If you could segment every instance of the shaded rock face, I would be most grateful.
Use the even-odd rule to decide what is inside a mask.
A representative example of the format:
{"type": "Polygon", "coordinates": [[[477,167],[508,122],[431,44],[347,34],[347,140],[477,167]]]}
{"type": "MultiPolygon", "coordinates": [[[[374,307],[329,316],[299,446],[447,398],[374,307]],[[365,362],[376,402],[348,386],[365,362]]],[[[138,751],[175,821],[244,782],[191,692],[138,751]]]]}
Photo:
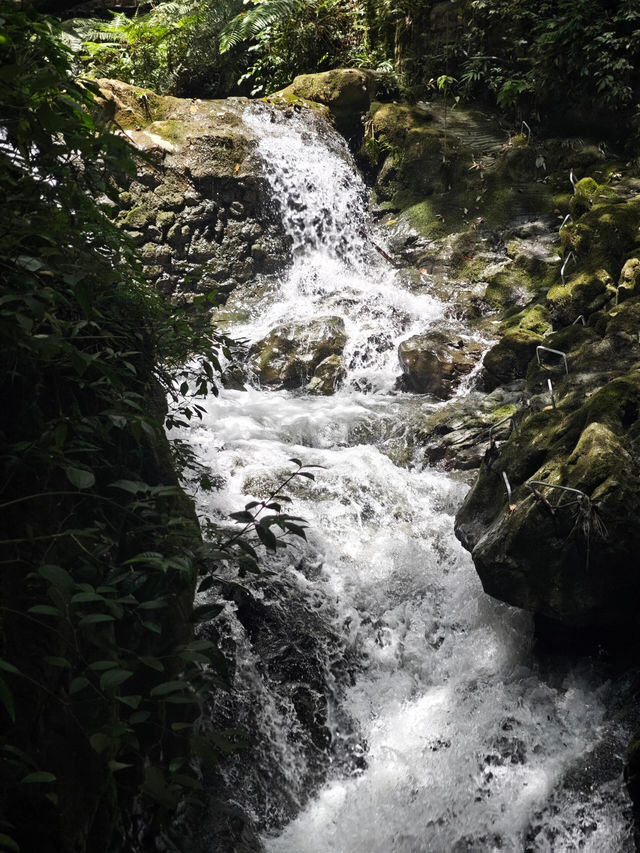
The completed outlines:
{"type": "Polygon", "coordinates": [[[284,265],[288,255],[288,244],[277,217],[272,216],[268,187],[262,175],[262,165],[254,153],[256,141],[252,130],[242,120],[249,103],[245,98],[220,101],[194,101],[163,96],[116,81],[101,80],[102,108],[111,122],[120,127],[149,159],[120,195],[119,210],[114,212],[120,225],[139,247],[146,276],[167,294],[176,294],[187,303],[195,296],[216,289],[223,294],[260,273],[272,273],[284,265]]]}
{"type": "Polygon", "coordinates": [[[447,334],[439,332],[432,332],[426,335],[417,335],[400,344],[398,354],[403,373],[403,379],[408,389],[421,393],[427,393],[445,399],[451,396],[463,378],[471,372],[481,353],[480,347],[472,342],[460,340],[451,340],[447,334]]]}
{"type": "Polygon", "coordinates": [[[480,470],[479,476],[456,517],[456,533],[471,553],[486,592],[561,625],[587,628],[632,630],[637,623],[637,597],[640,592],[640,574],[637,570],[640,530],[637,522],[640,512],[640,347],[637,336],[640,301],[633,297],[600,320],[600,331],[575,325],[547,337],[544,344],[567,353],[568,376],[563,365],[530,363],[526,376],[531,406],[519,416],[519,429],[480,470]],[[555,409],[544,385],[552,378],[556,402],[555,409]],[[503,474],[508,478],[512,494],[508,497],[503,474]],[[548,484],[531,487],[530,480],[548,484]]]}
{"type": "Polygon", "coordinates": [[[529,363],[535,354],[537,346],[541,344],[543,340],[541,336],[527,330],[517,329],[509,332],[494,346],[486,354],[483,361],[483,376],[485,388],[490,391],[500,386],[525,377],[529,363]]]}
{"type": "Polygon", "coordinates": [[[308,322],[294,322],[276,327],[264,338],[252,345],[250,352],[250,364],[261,384],[275,389],[291,389],[304,387],[310,380],[318,379],[313,389],[317,393],[332,393],[330,389],[338,380],[341,362],[339,358],[346,343],[346,338],[343,319],[337,317],[327,317],[308,322]]]}
{"type": "Polygon", "coordinates": [[[424,458],[428,464],[445,469],[470,470],[479,468],[481,464],[493,451],[497,443],[506,440],[513,429],[511,418],[524,403],[523,383],[514,384],[511,388],[498,388],[490,394],[473,391],[463,399],[455,399],[435,413],[426,417],[416,436],[417,443],[423,448],[424,458]]]}

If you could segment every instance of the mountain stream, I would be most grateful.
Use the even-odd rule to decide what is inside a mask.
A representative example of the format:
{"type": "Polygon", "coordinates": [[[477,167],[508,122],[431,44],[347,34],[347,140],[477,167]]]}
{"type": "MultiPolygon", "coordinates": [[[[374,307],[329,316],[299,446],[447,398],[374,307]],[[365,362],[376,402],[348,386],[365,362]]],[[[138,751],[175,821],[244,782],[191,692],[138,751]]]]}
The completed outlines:
{"type": "MultiPolygon", "coordinates": [[[[202,513],[220,521],[252,499],[263,500],[292,469],[291,457],[313,466],[314,480],[296,477],[288,487],[293,513],[309,521],[308,536],[272,558],[273,576],[249,582],[251,604],[227,604],[224,632],[235,650],[235,695],[226,711],[234,724],[251,730],[251,747],[231,760],[225,772],[228,793],[253,819],[267,853],[413,853],[473,850],[633,850],[630,808],[621,780],[621,757],[628,732],[608,721],[616,689],[595,659],[542,661],[534,656],[531,618],[484,595],[470,558],[453,536],[453,516],[469,484],[461,477],[425,467],[410,442],[422,416],[442,405],[428,397],[395,391],[398,343],[409,336],[444,326],[463,338],[474,334],[448,317],[446,302],[430,294],[426,275],[422,287],[410,286],[374,247],[385,239],[370,222],[366,189],[342,140],[314,119],[298,115],[274,117],[266,108],[253,107],[246,120],[260,135],[259,151],[274,198],[273,216],[281,216],[292,243],[292,264],[280,278],[256,282],[235,299],[239,318],[230,333],[237,339],[259,340],[277,325],[331,316],[344,320],[346,380],[333,396],[314,396],[304,391],[260,390],[256,382],[208,400],[206,417],[187,434],[201,461],[214,472],[217,490],[196,495],[202,513]]],[[[464,394],[474,375],[457,393],[464,394]]]]}

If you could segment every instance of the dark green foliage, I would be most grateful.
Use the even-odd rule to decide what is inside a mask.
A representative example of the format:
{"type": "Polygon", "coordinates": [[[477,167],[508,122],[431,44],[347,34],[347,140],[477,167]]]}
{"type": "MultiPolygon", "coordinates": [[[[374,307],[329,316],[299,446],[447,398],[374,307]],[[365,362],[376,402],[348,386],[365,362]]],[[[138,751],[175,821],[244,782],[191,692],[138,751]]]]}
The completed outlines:
{"type": "Polygon", "coordinates": [[[113,13],[109,21],[76,19],[65,23],[64,28],[75,49],[79,51],[85,70],[94,77],[109,77],[153,89],[159,93],[183,96],[225,97],[242,69],[236,59],[222,58],[217,48],[220,33],[226,22],[242,9],[242,0],[169,0],[158,4],[148,12],[130,17],[123,13],[113,13]]]}
{"type": "MultiPolygon", "coordinates": [[[[91,120],[92,90],[71,78],[68,55],[53,24],[7,7],[0,9],[0,195],[0,373],[4,406],[0,412],[0,814],[0,844],[13,849],[46,851],[128,849],[126,819],[137,791],[142,790],[160,811],[173,808],[182,794],[199,788],[198,778],[188,763],[189,740],[202,688],[229,689],[225,661],[210,641],[194,640],[191,624],[220,611],[220,605],[190,615],[198,573],[206,571],[208,582],[218,561],[248,554],[255,572],[257,553],[246,537],[212,531],[220,551],[207,559],[192,505],[179,487],[173,464],[193,465],[188,453],[171,454],[163,429],[201,416],[197,398],[215,392],[220,350],[230,356],[230,341],[173,309],[143,280],[134,252],[106,214],[117,191],[114,178],[135,168],[125,140],[99,130],[91,120]]],[[[273,524],[285,535],[304,535],[300,520],[278,513],[272,501],[269,518],[255,523],[257,542],[275,548],[273,524]]],[[[214,732],[209,754],[221,756],[241,745],[238,735],[214,732]]]]}

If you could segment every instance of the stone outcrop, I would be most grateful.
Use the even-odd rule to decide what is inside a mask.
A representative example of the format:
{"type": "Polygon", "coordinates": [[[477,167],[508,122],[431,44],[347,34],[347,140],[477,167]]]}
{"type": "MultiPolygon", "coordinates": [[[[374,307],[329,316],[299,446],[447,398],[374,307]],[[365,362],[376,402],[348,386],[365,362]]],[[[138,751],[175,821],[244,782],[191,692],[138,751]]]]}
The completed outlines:
{"type": "Polygon", "coordinates": [[[330,387],[340,379],[340,356],[346,343],[346,338],[343,319],[336,317],[325,317],[306,322],[294,322],[277,326],[264,338],[252,345],[250,352],[250,364],[260,384],[275,389],[291,389],[304,387],[309,381],[318,380],[311,389],[318,393],[331,393],[330,387]]]}
{"type": "Polygon", "coordinates": [[[443,399],[450,397],[465,376],[471,372],[481,353],[480,346],[472,341],[459,339],[453,340],[444,332],[431,332],[424,335],[413,336],[399,345],[398,354],[403,373],[403,379],[408,389],[420,393],[430,394],[443,399]]]}
{"type": "Polygon", "coordinates": [[[640,588],[636,556],[640,547],[640,529],[635,521],[640,511],[640,347],[637,331],[640,315],[640,300],[634,297],[595,321],[594,327],[573,326],[545,338],[545,346],[566,353],[568,374],[559,356],[541,363],[533,358],[526,373],[530,409],[521,413],[518,430],[480,470],[479,476],[456,518],[456,533],[472,555],[486,592],[563,625],[579,627],[629,629],[636,623],[636,601],[640,588]],[[544,387],[551,378],[555,397],[544,387]],[[504,474],[512,491],[508,494],[504,474]]]}
{"type": "Polygon", "coordinates": [[[336,127],[347,136],[362,130],[361,117],[368,109],[375,92],[375,74],[365,69],[349,68],[296,76],[289,86],[269,98],[294,103],[300,99],[316,103],[327,107],[336,122],[336,127]]]}
{"type": "Polygon", "coordinates": [[[109,121],[127,135],[146,158],[134,180],[123,187],[117,208],[112,213],[140,250],[146,276],[167,294],[179,294],[182,300],[190,301],[195,295],[218,291],[223,295],[258,274],[274,272],[285,263],[289,249],[277,217],[270,215],[271,202],[259,159],[255,156],[256,136],[242,119],[251,102],[239,98],[216,101],[189,100],[164,96],[116,81],[101,80],[102,108],[109,121]]]}

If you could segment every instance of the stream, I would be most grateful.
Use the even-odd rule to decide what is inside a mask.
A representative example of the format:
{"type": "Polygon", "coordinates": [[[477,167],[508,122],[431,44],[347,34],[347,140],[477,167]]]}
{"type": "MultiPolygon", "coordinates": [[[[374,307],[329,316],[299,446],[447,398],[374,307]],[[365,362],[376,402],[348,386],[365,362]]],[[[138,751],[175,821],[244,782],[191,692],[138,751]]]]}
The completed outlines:
{"type": "MultiPolygon", "coordinates": [[[[281,216],[292,244],[292,264],[282,277],[255,283],[233,298],[241,316],[230,332],[237,340],[258,341],[279,324],[336,316],[344,320],[346,380],[333,396],[314,396],[303,391],[262,391],[255,383],[208,400],[205,418],[186,433],[199,458],[213,473],[217,489],[196,494],[201,513],[220,523],[251,500],[263,500],[293,468],[291,457],[313,466],[314,479],[295,478],[288,487],[292,513],[309,521],[307,537],[271,558],[272,577],[248,581],[251,604],[227,603],[223,632],[235,651],[235,695],[221,713],[251,732],[251,747],[233,758],[225,770],[228,796],[251,817],[267,853],[411,853],[478,850],[633,851],[630,805],[621,780],[621,757],[629,733],[612,719],[617,686],[599,658],[542,660],[534,656],[531,617],[485,596],[471,560],[453,535],[454,514],[469,486],[467,478],[424,467],[410,440],[425,413],[443,405],[431,398],[396,391],[398,343],[412,335],[443,327],[464,339],[476,334],[447,315],[447,303],[430,293],[426,275],[420,287],[411,286],[371,245],[384,245],[385,236],[371,224],[366,189],[341,138],[302,115],[273,117],[266,108],[254,107],[246,120],[260,135],[259,153],[275,198],[273,215],[281,216]]],[[[474,383],[473,373],[457,393],[462,395],[474,383]]]]}

